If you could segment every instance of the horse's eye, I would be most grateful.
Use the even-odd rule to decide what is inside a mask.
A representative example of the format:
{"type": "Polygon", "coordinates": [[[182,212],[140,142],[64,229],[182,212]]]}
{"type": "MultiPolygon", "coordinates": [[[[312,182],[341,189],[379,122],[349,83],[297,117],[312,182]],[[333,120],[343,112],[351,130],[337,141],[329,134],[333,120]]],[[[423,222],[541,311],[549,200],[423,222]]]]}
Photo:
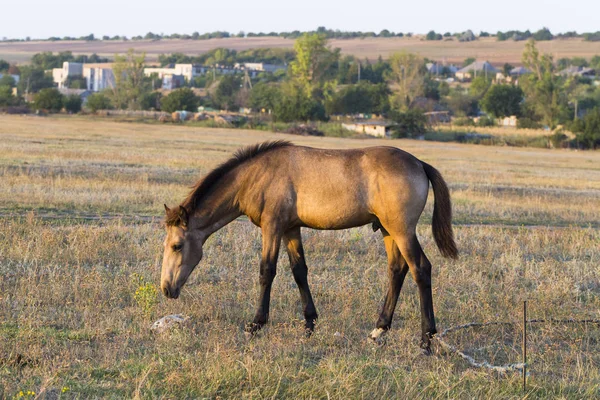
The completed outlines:
{"type": "Polygon", "coordinates": [[[181,244],[176,244],[172,246],[172,249],[175,251],[180,251],[182,249],[183,245],[183,244],[179,243],[181,244]]]}

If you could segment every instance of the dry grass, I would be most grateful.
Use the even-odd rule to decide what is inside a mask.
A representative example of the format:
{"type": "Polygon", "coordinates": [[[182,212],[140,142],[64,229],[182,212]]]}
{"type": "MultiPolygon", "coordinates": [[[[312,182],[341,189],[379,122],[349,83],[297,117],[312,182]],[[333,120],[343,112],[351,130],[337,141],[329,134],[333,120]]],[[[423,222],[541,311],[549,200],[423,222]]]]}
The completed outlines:
{"type": "MultiPolygon", "coordinates": [[[[179,52],[191,55],[201,54],[218,47],[223,47],[239,50],[262,47],[285,48],[292,48],[295,40],[272,37],[263,37],[261,38],[236,38],[193,41],[189,40],[131,41],[85,42],[81,41],[39,42],[8,42],[0,43],[0,57],[13,61],[26,62],[33,54],[45,51],[71,51],[76,54],[86,54],[97,53],[103,56],[112,56],[116,53],[124,53],[131,48],[146,52],[150,60],[156,60],[159,54],[179,52]]],[[[500,64],[507,62],[513,64],[520,64],[525,42],[504,41],[499,43],[495,38],[483,38],[475,42],[463,43],[456,41],[425,41],[418,37],[406,38],[373,38],[342,40],[330,40],[331,47],[340,47],[343,53],[354,55],[362,59],[367,58],[374,60],[381,55],[385,59],[392,53],[403,50],[418,53],[427,58],[460,64],[467,58],[472,57],[488,60],[493,63],[500,64]]],[[[557,59],[564,57],[581,57],[590,58],[600,53],[600,42],[586,42],[581,39],[566,39],[537,43],[540,51],[551,54],[557,59]]]]}
{"type": "MultiPolygon", "coordinates": [[[[64,398],[390,398],[522,398],[519,374],[498,375],[470,368],[462,361],[437,349],[434,357],[422,357],[418,351],[419,321],[417,290],[411,279],[407,279],[386,346],[376,347],[365,341],[375,322],[386,285],[385,254],[380,236],[367,227],[337,232],[304,230],[312,289],[321,318],[312,339],[303,339],[299,297],[284,256],[274,285],[270,326],[249,342],[240,328],[252,318],[257,292],[260,231],[245,221],[233,223],[212,237],[205,247],[205,257],[177,302],[160,297],[148,316],[133,298],[141,275],[146,282],[158,282],[163,231],[157,222],[132,218],[139,215],[160,217],[163,202],[177,203],[193,181],[241,145],[284,136],[263,132],[117,123],[77,118],[0,117],[0,260],[0,399],[28,390],[64,398]],[[169,313],[183,313],[192,317],[188,327],[157,337],[148,330],[153,320],[169,313]]],[[[430,207],[425,211],[418,233],[434,267],[434,300],[440,329],[472,321],[519,321],[520,300],[529,297],[531,318],[599,318],[600,300],[600,153],[506,148],[410,141],[359,140],[286,136],[295,142],[323,147],[347,148],[383,144],[400,146],[438,167],[450,184],[455,206],[456,233],[462,256],[456,263],[442,259],[435,248],[429,227],[430,207]]],[[[596,326],[537,326],[531,328],[530,398],[590,398],[600,396],[600,328],[596,326]]],[[[461,331],[447,338],[476,356],[500,363],[519,361],[518,324],[516,330],[461,331]]]]}

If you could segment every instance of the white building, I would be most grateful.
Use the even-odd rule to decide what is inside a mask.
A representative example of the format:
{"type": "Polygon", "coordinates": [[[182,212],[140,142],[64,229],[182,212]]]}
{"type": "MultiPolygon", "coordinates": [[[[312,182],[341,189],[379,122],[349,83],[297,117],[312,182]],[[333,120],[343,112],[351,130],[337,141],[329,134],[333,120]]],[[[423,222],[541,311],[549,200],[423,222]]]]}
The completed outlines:
{"type": "Polygon", "coordinates": [[[178,75],[182,75],[187,81],[191,81],[195,76],[202,75],[205,71],[204,67],[195,66],[192,64],[177,64],[170,66],[166,67],[152,68],[144,68],[144,74],[147,76],[151,76],[155,73],[161,80],[166,76],[178,75]]]}
{"type": "Polygon", "coordinates": [[[83,75],[86,80],[87,90],[97,92],[114,87],[115,83],[115,79],[111,64],[86,64],[83,69],[83,75]]]}
{"type": "Polygon", "coordinates": [[[244,63],[244,68],[250,71],[255,71],[273,73],[279,70],[286,70],[287,68],[286,66],[278,65],[263,63],[244,63]]]}
{"type": "Polygon", "coordinates": [[[83,75],[83,63],[64,62],[62,68],[54,68],[52,71],[53,80],[56,85],[60,88],[66,87],[65,85],[68,77],[81,76],[83,75]]]}

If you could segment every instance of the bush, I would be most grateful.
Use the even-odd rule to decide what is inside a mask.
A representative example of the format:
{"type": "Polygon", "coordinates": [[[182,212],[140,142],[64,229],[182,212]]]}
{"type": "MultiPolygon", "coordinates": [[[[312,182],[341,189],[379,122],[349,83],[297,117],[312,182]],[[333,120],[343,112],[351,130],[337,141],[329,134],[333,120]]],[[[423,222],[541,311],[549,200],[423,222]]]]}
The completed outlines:
{"type": "Polygon", "coordinates": [[[517,122],[517,128],[520,129],[541,129],[542,125],[538,122],[529,118],[519,118],[517,122]]]}
{"type": "Polygon", "coordinates": [[[427,119],[422,110],[416,109],[412,109],[405,112],[392,112],[390,116],[397,125],[392,128],[392,137],[395,138],[416,137],[425,134],[427,130],[427,119]]]}
{"type": "Polygon", "coordinates": [[[477,123],[477,126],[480,127],[491,127],[496,126],[495,120],[494,119],[487,116],[484,116],[480,117],[477,123]]]}
{"type": "Polygon", "coordinates": [[[17,100],[12,94],[12,88],[9,86],[0,86],[0,106],[10,106],[14,105],[18,101],[17,100]]]}
{"type": "Polygon", "coordinates": [[[300,91],[287,95],[283,95],[279,102],[275,106],[273,113],[273,117],[275,121],[283,122],[306,121],[315,121],[317,120],[324,121],[328,120],[323,104],[311,98],[305,97],[300,91]]]}
{"type": "Polygon", "coordinates": [[[82,100],[80,96],[74,95],[69,95],[71,96],[64,97],[63,104],[63,105],[67,112],[72,113],[78,113],[81,111],[82,105],[82,100]]]}
{"type": "Polygon", "coordinates": [[[34,108],[38,110],[46,110],[52,112],[59,112],[63,107],[64,97],[57,89],[53,88],[47,88],[41,90],[34,98],[34,108]]]}
{"type": "Polygon", "coordinates": [[[574,121],[570,127],[573,132],[576,133],[576,139],[581,147],[589,149],[595,149],[600,147],[600,109],[595,109],[595,110],[587,113],[584,118],[574,121]]]}
{"type": "Polygon", "coordinates": [[[199,104],[199,99],[190,88],[181,88],[173,91],[168,95],[164,97],[160,100],[161,110],[167,112],[184,111],[197,112],[199,104]]]}
{"type": "Polygon", "coordinates": [[[460,118],[456,118],[456,119],[452,121],[453,125],[458,126],[475,126],[475,125],[474,121],[470,118],[464,117],[460,118]]]}
{"type": "Polygon", "coordinates": [[[104,110],[111,109],[112,105],[110,99],[105,95],[101,93],[94,93],[88,97],[86,104],[86,108],[90,110],[93,114],[99,110],[104,110]]]}

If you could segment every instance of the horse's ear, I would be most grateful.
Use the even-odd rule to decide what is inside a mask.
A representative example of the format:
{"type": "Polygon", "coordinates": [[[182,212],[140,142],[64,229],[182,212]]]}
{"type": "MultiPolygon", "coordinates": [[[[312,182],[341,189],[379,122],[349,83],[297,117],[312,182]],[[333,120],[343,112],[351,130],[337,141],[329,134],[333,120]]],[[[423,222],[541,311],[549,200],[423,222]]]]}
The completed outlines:
{"type": "Polygon", "coordinates": [[[188,212],[187,212],[186,208],[181,205],[180,204],[179,210],[179,214],[178,214],[180,221],[181,219],[182,226],[187,226],[189,218],[188,212]]]}
{"type": "Polygon", "coordinates": [[[164,203],[164,207],[167,214],[171,211],[169,207],[165,204],[164,203]]]}

